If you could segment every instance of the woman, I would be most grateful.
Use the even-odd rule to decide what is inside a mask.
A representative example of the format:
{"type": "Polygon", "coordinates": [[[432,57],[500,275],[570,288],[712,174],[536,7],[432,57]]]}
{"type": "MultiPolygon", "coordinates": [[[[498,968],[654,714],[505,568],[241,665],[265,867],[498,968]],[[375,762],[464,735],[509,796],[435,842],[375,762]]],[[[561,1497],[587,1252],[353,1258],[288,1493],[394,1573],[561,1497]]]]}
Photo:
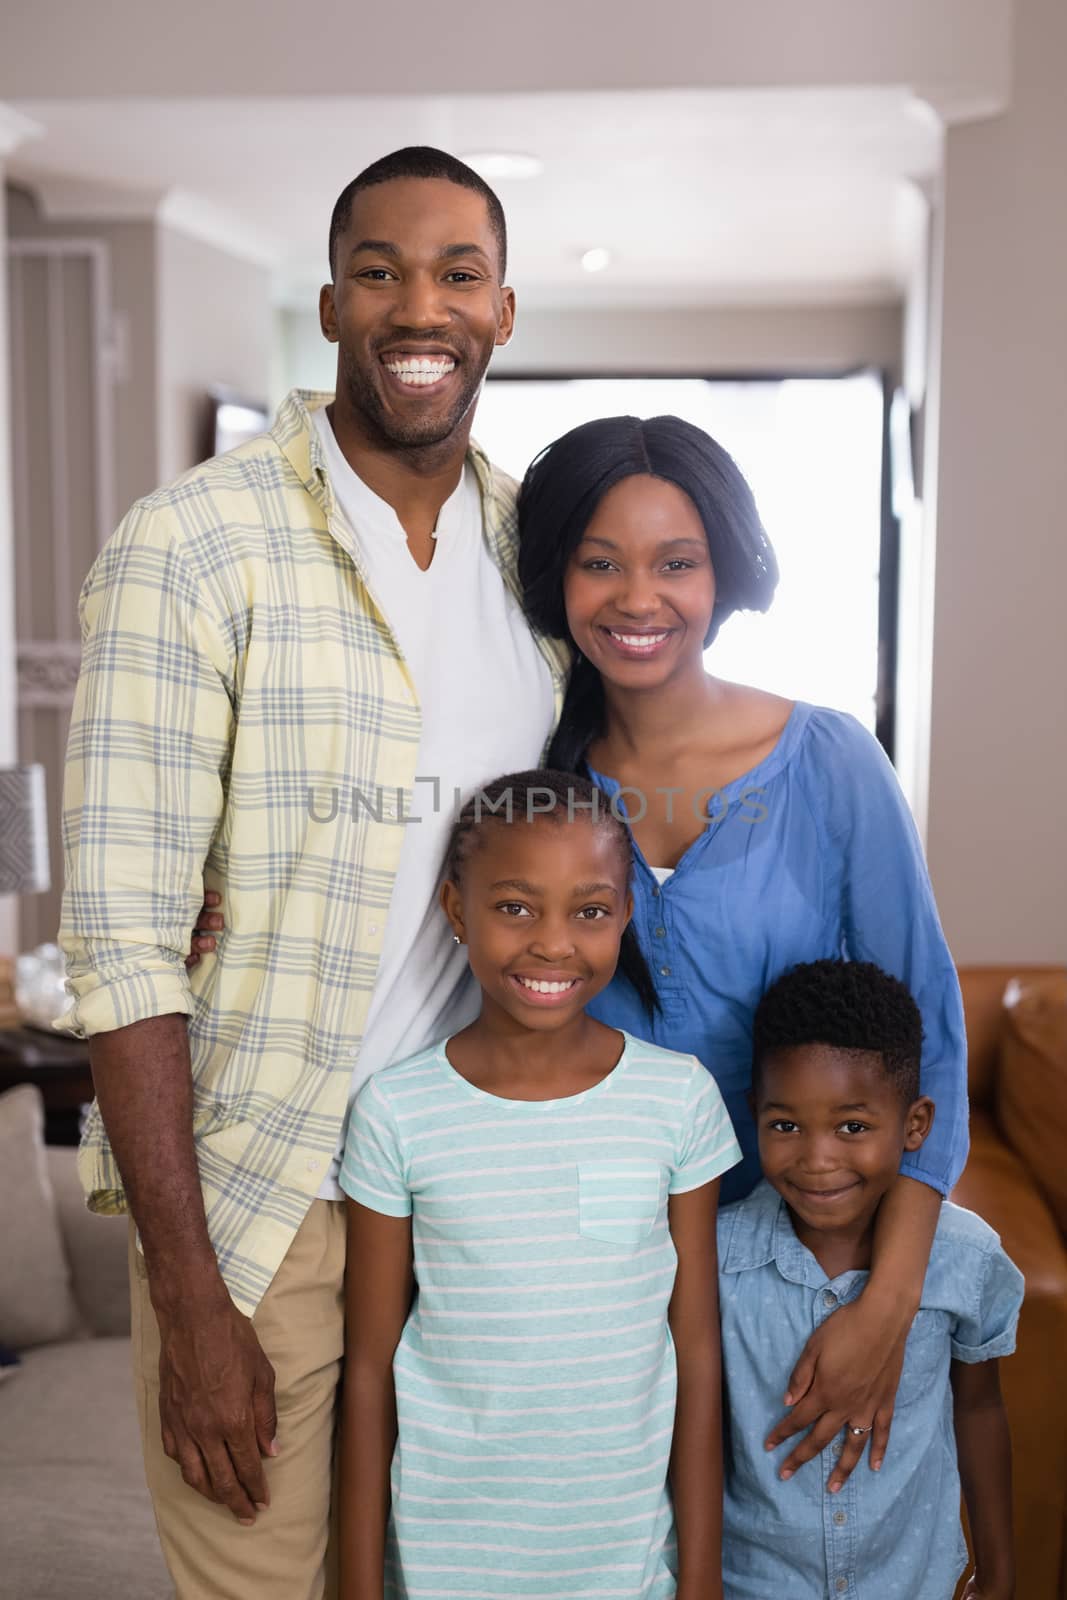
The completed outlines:
{"type": "Polygon", "coordinates": [[[574,646],[575,664],[548,765],[587,771],[630,821],[636,848],[634,928],[657,981],[658,1006],[651,1016],[621,974],[589,1008],[601,1020],[671,1050],[694,1053],[716,1077],[746,1158],[723,1182],[724,1203],[749,1191],[759,1176],[749,1094],[753,1011],[767,986],[792,965],[834,955],[874,962],[909,984],[924,1021],[923,1089],[938,1105],[934,1130],[923,1148],[907,1160],[882,1210],[870,1283],[861,1297],[817,1328],[791,1377],[784,1403],[796,1407],[768,1438],[773,1443],[817,1424],[781,1467],[787,1475],[850,1427],[830,1485],[842,1484],[871,1436],[871,1466],[882,1464],[906,1335],[918,1304],[941,1201],[961,1171],[967,1152],[966,1051],[959,983],[939,923],[919,841],[891,767],[874,739],[851,717],[708,676],[703,653],[735,609],[767,610],[777,581],[777,565],[747,484],[731,458],[701,430],[677,418],[616,418],[577,427],[543,451],[526,474],[519,501],[520,577],[531,622],[574,646]]]}

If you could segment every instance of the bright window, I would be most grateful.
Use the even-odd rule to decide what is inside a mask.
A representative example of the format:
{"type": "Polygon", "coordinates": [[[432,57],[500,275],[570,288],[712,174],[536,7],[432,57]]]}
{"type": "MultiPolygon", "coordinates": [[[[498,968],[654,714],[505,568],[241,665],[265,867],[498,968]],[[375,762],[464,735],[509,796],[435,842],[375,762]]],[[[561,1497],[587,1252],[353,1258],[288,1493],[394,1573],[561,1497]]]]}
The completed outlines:
{"type": "Polygon", "coordinates": [[[766,616],[737,614],[725,625],[708,657],[708,668],[719,676],[851,712],[873,732],[877,689],[883,396],[880,377],[868,372],[848,378],[726,381],[694,379],[489,379],[479,405],[475,434],[497,464],[520,479],[528,463],[547,443],[577,424],[602,416],[678,414],[708,431],[733,455],[749,481],[779,561],[781,577],[774,603],[766,616]]]}

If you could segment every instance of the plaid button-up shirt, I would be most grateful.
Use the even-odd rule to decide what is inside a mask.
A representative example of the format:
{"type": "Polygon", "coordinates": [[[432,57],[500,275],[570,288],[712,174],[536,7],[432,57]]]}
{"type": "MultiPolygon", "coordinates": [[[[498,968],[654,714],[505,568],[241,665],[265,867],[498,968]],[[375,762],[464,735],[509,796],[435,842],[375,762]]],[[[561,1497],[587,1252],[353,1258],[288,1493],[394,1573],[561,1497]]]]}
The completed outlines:
{"type": "MultiPolygon", "coordinates": [[[[210,1235],[233,1300],[250,1314],[269,1285],[334,1155],[377,969],[416,768],[422,720],[415,687],[385,618],[367,587],[357,545],[335,502],[310,412],[332,397],[294,391],[269,433],[203,465],[134,506],[93,566],[81,595],[83,664],[72,716],[63,807],[67,874],[61,933],[74,1001],[65,1025],[87,1036],[167,1013],[187,1013],[194,1088],[194,1134],[210,1235]],[[224,889],[227,931],[216,957],[187,974],[183,962],[205,883],[224,889]]],[[[488,548],[517,600],[515,486],[472,447],[488,548]]],[[[121,1179],[95,1104],[83,1137],[79,1166],[92,1209],[125,1210],[121,1179]]],[[[561,644],[538,640],[553,675],[558,715],[568,658],[561,644]]]]}

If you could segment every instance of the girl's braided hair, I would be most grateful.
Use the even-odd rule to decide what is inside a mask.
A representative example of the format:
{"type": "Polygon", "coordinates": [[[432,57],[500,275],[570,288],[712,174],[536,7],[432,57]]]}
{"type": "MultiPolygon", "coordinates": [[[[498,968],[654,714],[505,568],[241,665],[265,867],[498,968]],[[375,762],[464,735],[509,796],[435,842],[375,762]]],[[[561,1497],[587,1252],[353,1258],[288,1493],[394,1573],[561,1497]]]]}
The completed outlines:
{"type": "MultiPolygon", "coordinates": [[[[485,834],[479,831],[487,825],[502,826],[543,821],[558,824],[583,820],[609,831],[618,851],[629,884],[635,857],[629,828],[611,807],[608,797],[584,776],[544,769],[505,775],[482,787],[464,804],[453,824],[445,855],[444,878],[460,885],[465,867],[485,834]]],[[[660,1008],[652,976],[631,922],[623,931],[617,969],[633,987],[650,1019],[660,1008]]]]}

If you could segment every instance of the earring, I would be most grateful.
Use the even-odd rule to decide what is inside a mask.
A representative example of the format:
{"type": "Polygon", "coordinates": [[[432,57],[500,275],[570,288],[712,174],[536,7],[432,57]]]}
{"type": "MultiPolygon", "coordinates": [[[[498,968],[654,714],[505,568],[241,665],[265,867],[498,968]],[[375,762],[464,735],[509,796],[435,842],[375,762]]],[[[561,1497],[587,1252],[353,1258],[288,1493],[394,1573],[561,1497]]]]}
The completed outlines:
{"type": "Polygon", "coordinates": [[[452,938],[455,945],[461,945],[462,941],[459,935],[453,932],[452,938]]]}

